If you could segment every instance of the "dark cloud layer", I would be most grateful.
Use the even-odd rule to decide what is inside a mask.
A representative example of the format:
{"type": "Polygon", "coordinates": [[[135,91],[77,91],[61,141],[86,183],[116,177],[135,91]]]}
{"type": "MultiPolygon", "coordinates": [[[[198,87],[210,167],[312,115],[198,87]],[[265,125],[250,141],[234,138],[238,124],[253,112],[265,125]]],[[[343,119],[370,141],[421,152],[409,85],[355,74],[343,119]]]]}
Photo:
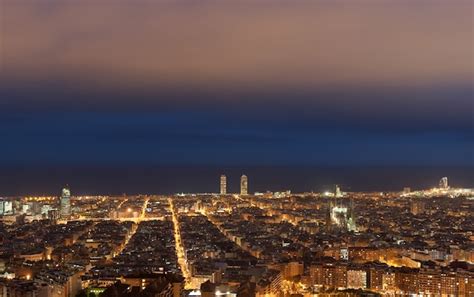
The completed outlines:
{"type": "Polygon", "coordinates": [[[269,121],[264,118],[245,118],[228,113],[221,115],[211,112],[185,112],[181,110],[176,112],[152,113],[123,112],[119,113],[70,113],[25,113],[3,118],[0,130],[2,140],[0,164],[101,164],[105,165],[124,164],[216,164],[245,165],[258,164],[314,164],[337,165],[395,164],[452,165],[472,165],[472,131],[428,127],[412,131],[396,128],[396,124],[391,125],[380,121],[355,125],[353,120],[342,118],[333,121],[318,119],[302,121],[297,117],[283,117],[278,121],[269,121]],[[382,124],[385,128],[373,129],[382,124]]]}

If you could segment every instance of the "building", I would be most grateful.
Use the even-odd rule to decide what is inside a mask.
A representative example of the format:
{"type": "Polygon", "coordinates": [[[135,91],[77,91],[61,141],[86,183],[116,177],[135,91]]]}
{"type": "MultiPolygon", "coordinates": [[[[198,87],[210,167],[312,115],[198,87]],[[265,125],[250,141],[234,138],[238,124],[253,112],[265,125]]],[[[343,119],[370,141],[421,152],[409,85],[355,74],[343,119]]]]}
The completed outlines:
{"type": "Polygon", "coordinates": [[[281,272],[276,270],[270,270],[258,281],[256,291],[256,297],[270,296],[281,296],[279,295],[282,291],[282,284],[283,278],[281,272]]]}
{"type": "Polygon", "coordinates": [[[341,198],[343,195],[339,186],[340,185],[336,185],[335,187],[335,191],[334,196],[337,198],[341,198]]]}
{"type": "Polygon", "coordinates": [[[448,183],[448,179],[447,177],[443,177],[443,179],[442,177],[439,183],[439,188],[442,189],[448,189],[449,187],[448,183]]]}
{"type": "Polygon", "coordinates": [[[38,284],[32,281],[14,280],[0,279],[0,297],[8,297],[12,296],[17,297],[15,296],[22,297],[39,296],[41,292],[40,291],[41,289],[38,284]]]}
{"type": "Polygon", "coordinates": [[[0,199],[0,215],[9,215],[13,214],[13,205],[12,201],[4,200],[1,197],[0,199]]]}
{"type": "Polygon", "coordinates": [[[347,273],[347,288],[359,289],[363,289],[367,288],[367,275],[366,271],[362,270],[348,270],[347,273]]]}
{"type": "Polygon", "coordinates": [[[67,187],[66,187],[62,189],[62,192],[60,200],[60,211],[61,217],[66,217],[71,215],[70,193],[70,189],[67,187]]]}
{"type": "Polygon", "coordinates": [[[414,215],[418,215],[423,213],[425,209],[424,202],[420,200],[413,200],[412,202],[411,200],[411,205],[410,209],[412,214],[414,215]]]}
{"type": "Polygon", "coordinates": [[[292,261],[294,262],[290,262],[284,266],[283,273],[284,280],[285,279],[290,279],[303,275],[304,271],[304,264],[296,261],[292,261]]]}
{"type": "Polygon", "coordinates": [[[341,229],[349,231],[357,231],[357,229],[354,211],[353,200],[351,199],[344,201],[340,199],[337,199],[337,195],[334,195],[334,197],[329,199],[328,213],[326,220],[326,226],[329,231],[336,229],[341,229]]]}
{"type": "Polygon", "coordinates": [[[241,177],[240,186],[240,194],[243,195],[248,195],[248,179],[246,175],[242,175],[241,177]]]}
{"type": "Polygon", "coordinates": [[[310,268],[310,278],[313,284],[313,285],[326,287],[327,288],[347,288],[347,271],[348,269],[346,264],[337,265],[333,263],[319,263],[321,264],[312,265],[310,268]]]}
{"type": "Polygon", "coordinates": [[[50,220],[55,223],[60,217],[60,212],[56,209],[50,209],[49,211],[48,209],[47,218],[50,220]]]}
{"type": "Polygon", "coordinates": [[[221,175],[220,178],[220,194],[222,195],[226,195],[227,193],[227,179],[225,175],[221,175]]]}

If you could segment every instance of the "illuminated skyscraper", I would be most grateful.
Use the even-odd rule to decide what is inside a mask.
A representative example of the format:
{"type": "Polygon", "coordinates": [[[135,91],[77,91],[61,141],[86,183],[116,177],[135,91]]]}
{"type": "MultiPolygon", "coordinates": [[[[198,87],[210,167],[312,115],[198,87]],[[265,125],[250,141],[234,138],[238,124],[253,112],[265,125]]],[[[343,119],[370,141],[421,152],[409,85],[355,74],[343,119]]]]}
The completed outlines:
{"type": "Polygon", "coordinates": [[[0,198],[0,215],[6,215],[13,214],[13,202],[5,199],[4,198],[0,198]]]}
{"type": "Polygon", "coordinates": [[[439,188],[443,189],[447,189],[449,188],[448,183],[448,179],[447,177],[443,177],[443,179],[442,177],[439,183],[439,188]]]}
{"type": "Polygon", "coordinates": [[[62,189],[62,192],[60,200],[60,211],[61,217],[66,217],[71,215],[70,192],[69,188],[67,187],[66,187],[62,189]]]}
{"type": "Polygon", "coordinates": [[[241,177],[240,186],[240,194],[243,195],[248,195],[248,179],[246,175],[242,175],[241,177]]]}
{"type": "Polygon", "coordinates": [[[343,196],[341,191],[339,185],[335,185],[335,191],[334,196],[337,198],[339,198],[343,196]]]}
{"type": "Polygon", "coordinates": [[[351,197],[349,204],[349,210],[347,218],[347,223],[346,228],[347,226],[347,230],[356,232],[357,230],[355,214],[354,207],[354,201],[351,197]]]}
{"type": "Polygon", "coordinates": [[[220,178],[220,194],[222,195],[226,195],[227,193],[227,179],[225,175],[221,175],[220,178]]]}

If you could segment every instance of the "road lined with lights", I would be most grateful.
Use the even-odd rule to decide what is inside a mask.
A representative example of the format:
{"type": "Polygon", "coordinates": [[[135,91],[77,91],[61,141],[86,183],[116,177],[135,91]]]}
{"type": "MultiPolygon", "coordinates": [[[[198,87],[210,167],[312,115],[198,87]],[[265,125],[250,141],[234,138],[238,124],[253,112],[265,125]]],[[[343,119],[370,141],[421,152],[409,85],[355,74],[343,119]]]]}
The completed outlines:
{"type": "Polygon", "coordinates": [[[138,224],[145,219],[146,208],[148,204],[149,198],[146,198],[143,203],[140,217],[132,221],[136,222],[134,223],[136,224],[132,225],[131,231],[127,237],[126,238],[124,243],[116,254],[116,255],[120,255],[120,254],[125,248],[130,240],[136,232],[138,229],[138,224]]]}
{"type": "Polygon", "coordinates": [[[174,227],[175,244],[176,248],[176,252],[178,259],[178,263],[180,266],[182,272],[185,279],[185,289],[191,289],[191,275],[188,269],[188,266],[186,262],[184,248],[182,244],[178,218],[175,210],[173,201],[170,197],[168,200],[170,209],[172,214],[172,219],[174,227]]]}

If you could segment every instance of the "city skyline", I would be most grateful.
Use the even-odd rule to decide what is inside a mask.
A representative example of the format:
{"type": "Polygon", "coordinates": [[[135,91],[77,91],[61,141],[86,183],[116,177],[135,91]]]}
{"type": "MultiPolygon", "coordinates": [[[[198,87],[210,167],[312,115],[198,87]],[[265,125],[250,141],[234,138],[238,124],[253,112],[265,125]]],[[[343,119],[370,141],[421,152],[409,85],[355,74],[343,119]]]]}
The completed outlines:
{"type": "Polygon", "coordinates": [[[241,189],[240,177],[244,171],[252,178],[251,189],[257,192],[264,192],[269,190],[301,192],[321,192],[332,191],[336,184],[351,192],[378,191],[383,192],[402,191],[406,186],[416,190],[438,187],[441,177],[448,176],[452,185],[457,188],[474,188],[471,177],[474,173],[472,167],[389,167],[385,166],[371,167],[322,167],[302,166],[236,167],[212,167],[208,166],[182,167],[170,166],[172,167],[117,167],[113,168],[91,167],[72,168],[68,167],[44,168],[30,168],[25,171],[12,168],[8,168],[8,174],[0,182],[0,196],[16,196],[57,195],[59,188],[69,185],[74,188],[74,192],[80,195],[87,195],[152,194],[199,193],[219,193],[224,187],[227,193],[240,193],[241,189]],[[225,184],[220,180],[217,189],[215,179],[225,175],[225,184]]]}
{"type": "MultiPolygon", "coordinates": [[[[17,196],[58,196],[58,187],[69,189],[70,184],[78,196],[96,195],[169,195],[181,193],[212,193],[224,195],[231,194],[242,194],[242,172],[250,172],[252,181],[250,188],[246,174],[248,194],[257,192],[262,193],[269,191],[290,191],[295,193],[324,192],[333,191],[334,187],[342,188],[348,192],[400,192],[407,188],[418,191],[425,189],[438,188],[447,183],[448,177],[442,175],[449,174],[449,184],[456,188],[473,189],[472,174],[469,168],[453,168],[449,170],[434,171],[429,167],[422,170],[414,168],[402,168],[395,172],[379,167],[374,168],[346,167],[337,168],[287,167],[248,168],[244,169],[235,167],[226,168],[225,174],[216,174],[223,171],[219,168],[207,168],[196,167],[191,169],[171,167],[161,167],[152,169],[133,171],[128,170],[128,174],[122,175],[110,174],[113,172],[86,168],[80,171],[78,175],[65,175],[60,169],[54,171],[54,175],[49,175],[40,179],[38,175],[43,169],[34,174],[36,180],[35,184],[30,185],[18,177],[14,178],[10,176],[0,184],[0,197],[17,196]],[[103,176],[110,175],[97,180],[97,175],[103,176]],[[88,175],[89,179],[84,179],[84,175],[88,175]],[[129,175],[135,176],[132,180],[129,175]]],[[[113,171],[124,171],[117,168],[113,171]]]]}
{"type": "Polygon", "coordinates": [[[198,0],[0,0],[0,297],[392,297],[399,296],[474,297],[474,0],[311,0],[198,0]]]}
{"type": "MultiPolygon", "coordinates": [[[[332,192],[316,193],[271,192],[247,194],[247,175],[241,175],[241,193],[223,195],[219,193],[209,194],[86,196],[71,195],[69,187],[63,187],[61,197],[20,197],[0,198],[0,238],[4,244],[0,246],[0,288],[4,294],[17,296],[62,297],[133,297],[166,296],[284,297],[296,294],[309,297],[333,295],[342,296],[386,296],[410,294],[453,296],[471,296],[474,291],[473,258],[472,241],[470,236],[474,189],[458,189],[451,186],[447,177],[441,177],[436,188],[414,191],[406,187],[402,192],[346,192],[336,184],[332,192]],[[22,231],[21,236],[10,236],[22,231]]],[[[217,188],[222,185],[222,175],[215,180],[217,188]]]]}

